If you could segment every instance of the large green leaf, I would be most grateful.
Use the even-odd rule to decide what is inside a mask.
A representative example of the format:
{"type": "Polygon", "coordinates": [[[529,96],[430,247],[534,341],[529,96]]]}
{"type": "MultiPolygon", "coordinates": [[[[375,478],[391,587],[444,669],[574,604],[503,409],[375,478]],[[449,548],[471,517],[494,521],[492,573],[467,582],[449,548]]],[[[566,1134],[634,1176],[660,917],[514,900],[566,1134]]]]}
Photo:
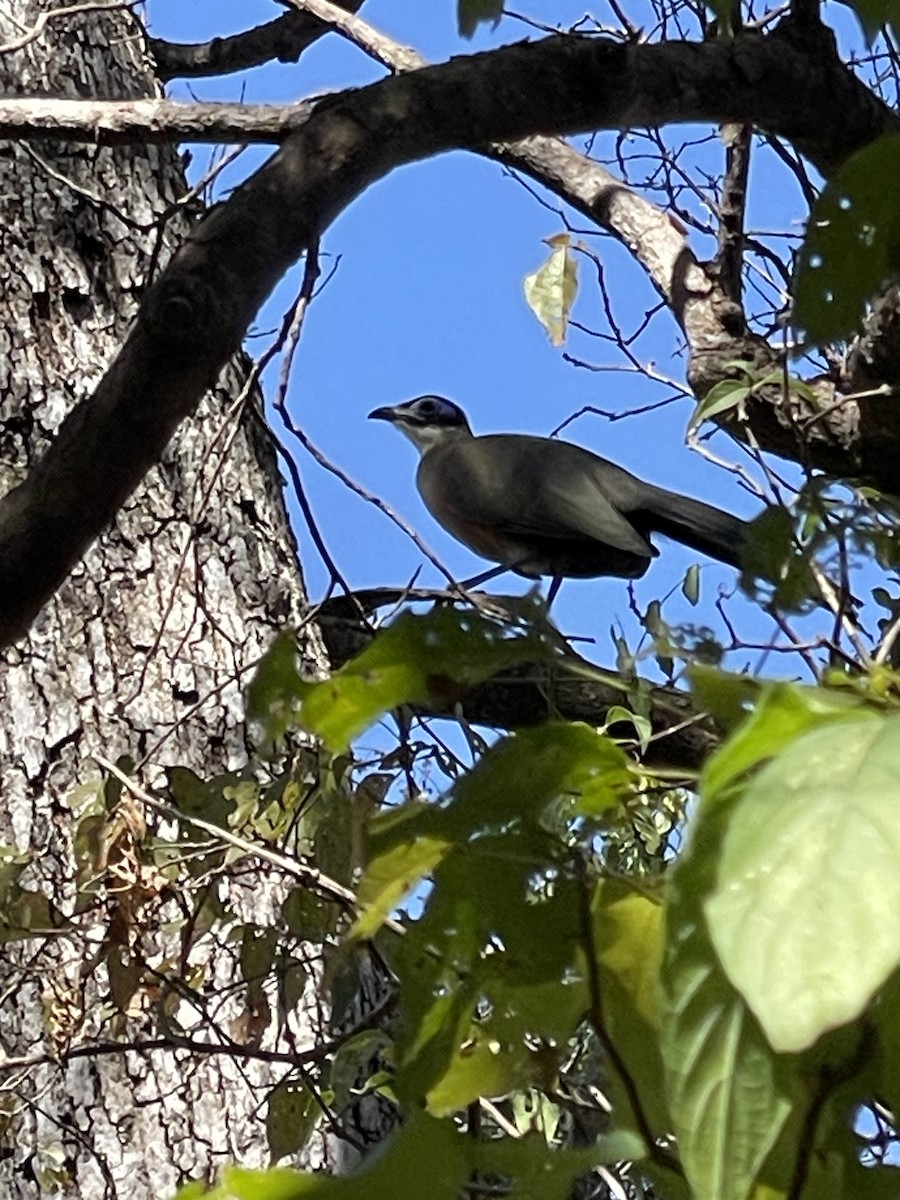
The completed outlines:
{"type": "Polygon", "coordinates": [[[791,1109],[786,1083],[787,1064],[780,1064],[763,1037],[745,1002],[729,983],[712,949],[702,913],[702,896],[711,888],[727,807],[718,806],[708,811],[695,830],[691,843],[670,874],[666,924],[666,946],[662,970],[663,1035],[662,1044],[668,1084],[667,1091],[681,1158],[695,1200],[745,1200],[791,1109]]]}
{"type": "Polygon", "coordinates": [[[881,137],[849,158],[824,189],[813,208],[799,261],[795,289],[795,320],[811,342],[818,344],[853,334],[865,304],[888,281],[900,273],[900,205],[890,181],[900,177],[900,135],[894,134],[881,137]]]}
{"type": "MultiPolygon", "coordinates": [[[[654,1133],[661,1136],[670,1129],[671,1123],[665,1101],[664,1072],[660,1047],[659,972],[662,953],[662,905],[655,897],[640,892],[623,880],[605,879],[597,885],[592,902],[592,933],[599,971],[602,996],[602,1016],[606,1032],[615,1045],[630,1079],[637,1087],[644,1115],[654,1133]]],[[[629,1097],[622,1080],[612,1079],[607,1090],[617,1111],[617,1125],[624,1126],[623,1114],[629,1108],[629,1097]]]]}
{"type": "Polygon", "coordinates": [[[805,734],[770,762],[749,784],[732,809],[719,853],[716,886],[704,904],[711,937],[729,978],[755,1013],[776,1051],[796,1051],[812,1045],[822,1033],[857,1018],[900,961],[900,718],[861,713],[805,734]]]}
{"type": "Polygon", "coordinates": [[[443,1114],[485,1095],[499,1095],[540,1081],[547,1054],[541,1047],[565,1044],[586,1010],[585,977],[579,947],[579,900],[576,880],[547,870],[551,859],[541,835],[520,831],[480,837],[471,846],[454,851],[438,866],[424,912],[396,949],[396,965],[405,985],[400,996],[403,1018],[398,1044],[400,1059],[399,1092],[411,1102],[425,1100],[431,1110],[443,1114]]]}
{"type": "Polygon", "coordinates": [[[707,803],[717,799],[724,790],[742,778],[753,768],[778,754],[804,733],[821,725],[845,719],[854,710],[860,710],[862,698],[845,691],[829,690],[779,682],[767,686],[750,714],[723,746],[706,762],[701,779],[701,791],[707,803]]]}

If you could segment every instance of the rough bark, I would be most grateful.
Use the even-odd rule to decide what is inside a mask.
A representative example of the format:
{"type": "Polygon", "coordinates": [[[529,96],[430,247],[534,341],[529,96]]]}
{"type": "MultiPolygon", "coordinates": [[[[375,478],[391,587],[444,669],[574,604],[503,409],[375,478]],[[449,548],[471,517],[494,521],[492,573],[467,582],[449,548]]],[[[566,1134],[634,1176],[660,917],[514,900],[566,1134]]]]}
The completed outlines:
{"type": "MultiPolygon", "coordinates": [[[[90,756],[149,755],[152,782],[163,764],[186,764],[204,776],[244,766],[249,746],[240,692],[249,668],[281,624],[303,618],[303,592],[275,465],[251,399],[238,417],[230,409],[244,382],[239,364],[230,366],[181,427],[142,484],[40,615],[28,638],[3,654],[0,669],[0,784],[3,796],[0,842],[30,859],[23,883],[50,896],[61,920],[71,912],[75,890],[72,834],[78,808],[101,773],[90,756]]],[[[167,939],[150,922],[176,916],[162,894],[149,895],[129,929],[113,928],[114,897],[98,885],[97,905],[73,934],[5,944],[0,964],[4,1117],[0,1143],[0,1192],[11,1200],[42,1195],[131,1200],[167,1195],[186,1177],[205,1174],[225,1160],[266,1161],[261,1099],[287,1065],[256,1060],[236,1031],[246,1016],[246,998],[239,988],[216,1015],[240,1045],[232,1056],[176,1048],[174,1037],[153,1038],[158,1012],[149,992],[143,1010],[126,1017],[117,1009],[104,951],[117,936],[133,961],[166,975],[167,939]],[[115,1052],[115,1043],[145,1042],[142,1050],[115,1052]]],[[[30,473],[70,411],[90,394],[114,357],[154,272],[158,273],[191,223],[175,205],[185,190],[178,155],[169,147],[110,149],[46,141],[32,148],[1,145],[0,234],[4,280],[0,303],[0,479],[8,489],[30,473]]],[[[123,11],[86,14],[48,24],[43,36],[0,61],[4,89],[77,98],[97,94],[135,99],[159,95],[138,22],[123,11]]],[[[225,985],[235,975],[234,948],[206,943],[199,950],[197,994],[225,985]]],[[[250,916],[276,898],[279,880],[271,873],[231,884],[234,906],[250,916]]],[[[31,25],[49,6],[36,0],[0,4],[0,41],[31,25]]],[[[93,482],[79,475],[76,465],[69,498],[75,521],[93,482]]],[[[321,649],[311,636],[306,647],[310,668],[322,663],[321,649]]],[[[142,863],[140,825],[134,828],[134,862],[142,863]]]]}

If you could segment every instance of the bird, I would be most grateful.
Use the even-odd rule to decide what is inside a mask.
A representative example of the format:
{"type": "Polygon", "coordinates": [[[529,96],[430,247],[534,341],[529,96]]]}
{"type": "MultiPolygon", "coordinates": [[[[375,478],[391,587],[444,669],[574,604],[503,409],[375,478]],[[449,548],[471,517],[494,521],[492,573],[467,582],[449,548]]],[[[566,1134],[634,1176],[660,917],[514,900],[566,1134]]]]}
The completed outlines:
{"type": "Polygon", "coordinates": [[[658,554],[650,535],[660,533],[739,570],[748,523],[711,505],[646,482],[579,445],[555,438],[513,433],[475,435],[463,410],[455,403],[438,395],[423,395],[406,402],[374,409],[368,418],[390,422],[413,442],[420,454],[415,482],[426,506],[438,523],[476,554],[499,565],[467,582],[470,587],[507,570],[527,578],[552,577],[547,604],[551,604],[563,578],[641,578],[658,554]]]}

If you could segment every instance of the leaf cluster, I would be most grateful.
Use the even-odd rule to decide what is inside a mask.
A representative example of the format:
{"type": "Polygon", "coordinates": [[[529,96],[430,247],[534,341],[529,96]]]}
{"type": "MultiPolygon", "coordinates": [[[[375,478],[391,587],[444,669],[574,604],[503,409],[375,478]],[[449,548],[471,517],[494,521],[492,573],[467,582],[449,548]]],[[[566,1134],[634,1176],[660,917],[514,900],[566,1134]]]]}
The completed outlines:
{"type": "MultiPolygon", "coordinates": [[[[625,1159],[657,1196],[712,1198],[887,1196],[896,1188],[896,1170],[867,1150],[861,1112],[892,1113],[896,1103],[900,876],[900,681],[887,668],[851,680],[840,674],[821,687],[757,683],[707,665],[692,674],[694,695],[730,732],[697,781],[687,847],[657,880],[611,869],[605,834],[639,796],[672,794],[606,732],[558,721],[505,737],[485,751],[438,804],[414,796],[369,816],[355,918],[344,934],[344,956],[375,946],[397,986],[391,1022],[348,1043],[342,1067],[361,1068],[374,1046],[381,1066],[367,1083],[395,1105],[403,1122],[381,1154],[349,1177],[336,1181],[283,1168],[263,1173],[233,1168],[209,1194],[216,1197],[407,1194],[427,1169],[429,1195],[498,1186],[513,1196],[564,1197],[576,1178],[625,1159]],[[578,1116],[576,1079],[603,1098],[586,1139],[578,1116]]],[[[501,634],[492,618],[444,609],[425,616],[405,616],[376,639],[369,657],[322,681],[308,683],[286,671],[283,645],[276,646],[254,685],[257,711],[291,718],[340,747],[366,710],[370,721],[405,691],[383,686],[402,677],[415,697],[434,649],[446,687],[471,677],[475,646],[510,655],[524,629],[501,634]]],[[[293,1082],[271,1097],[273,1157],[297,1147],[284,1122],[306,1135],[316,1118],[309,1094],[293,1082]]]]}

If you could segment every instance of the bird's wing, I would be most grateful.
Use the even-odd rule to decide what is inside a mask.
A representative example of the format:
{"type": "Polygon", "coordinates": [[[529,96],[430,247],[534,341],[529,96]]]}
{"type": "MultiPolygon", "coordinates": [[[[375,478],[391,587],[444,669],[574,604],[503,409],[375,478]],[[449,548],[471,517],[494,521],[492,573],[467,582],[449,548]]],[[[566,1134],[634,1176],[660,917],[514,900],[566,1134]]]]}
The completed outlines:
{"type": "Polygon", "coordinates": [[[420,468],[419,486],[434,515],[445,524],[454,520],[484,527],[510,538],[537,537],[567,539],[589,538],[623,551],[648,558],[656,552],[615,506],[616,491],[626,500],[625,489],[630,482],[639,487],[639,481],[622,470],[609,480],[619,486],[606,488],[603,473],[596,467],[613,467],[589,452],[569,443],[523,435],[489,435],[458,442],[425,455],[420,468]]]}
{"type": "Polygon", "coordinates": [[[528,512],[532,527],[546,522],[547,529],[534,528],[534,532],[562,538],[586,537],[619,550],[648,557],[655,555],[656,551],[619,510],[594,476],[574,471],[567,476],[543,477],[535,494],[534,507],[528,512]]]}

